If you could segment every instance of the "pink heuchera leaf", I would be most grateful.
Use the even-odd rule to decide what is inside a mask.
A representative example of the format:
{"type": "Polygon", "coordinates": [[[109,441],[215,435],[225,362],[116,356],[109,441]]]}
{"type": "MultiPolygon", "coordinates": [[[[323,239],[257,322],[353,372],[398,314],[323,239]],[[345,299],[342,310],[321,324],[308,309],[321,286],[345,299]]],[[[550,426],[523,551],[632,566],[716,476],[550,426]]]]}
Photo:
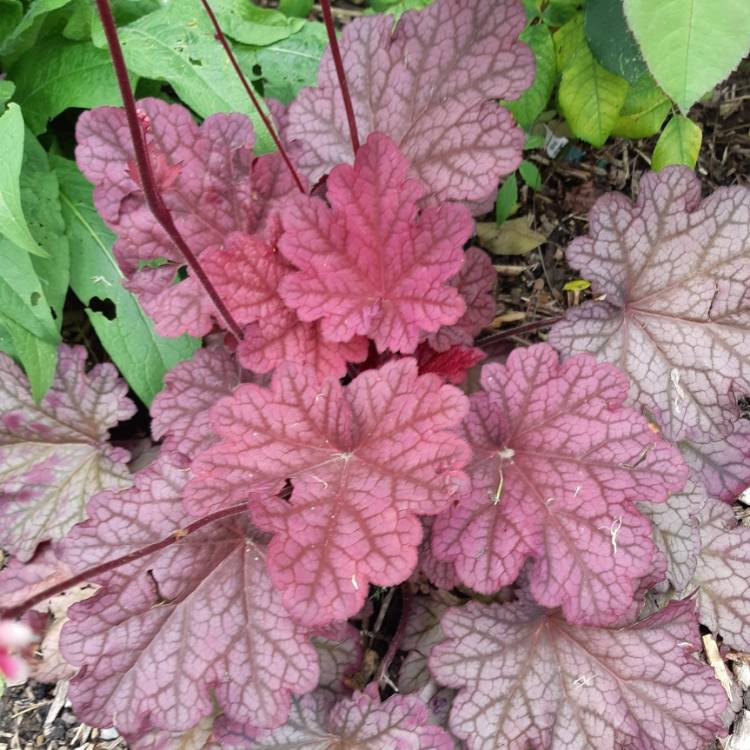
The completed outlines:
{"type": "Polygon", "coordinates": [[[361,634],[359,630],[346,622],[338,622],[321,629],[313,639],[320,661],[320,669],[319,688],[325,688],[336,694],[342,694],[349,691],[347,680],[358,670],[361,665],[364,653],[361,634]]]}
{"type": "Polygon", "coordinates": [[[638,201],[633,205],[623,194],[611,193],[599,199],[589,214],[590,234],[573,242],[567,250],[567,261],[581,272],[605,298],[569,310],[565,320],[554,325],[549,341],[563,353],[590,352],[605,361],[616,363],[631,377],[631,399],[656,418],[668,439],[708,442],[730,433],[737,416],[737,398],[750,391],[750,297],[747,292],[750,277],[750,189],[737,187],[719,189],[702,202],[699,179],[686,167],[672,167],[642,177],[638,201]]]}
{"type": "Polygon", "coordinates": [[[725,437],[707,443],[698,443],[687,441],[681,442],[681,448],[686,461],[700,479],[711,496],[728,502],[733,500],[750,485],[750,421],[741,418],[737,423],[733,432],[725,437]]]}
{"type": "Polygon", "coordinates": [[[626,747],[641,750],[703,750],[723,728],[721,714],[728,700],[710,668],[696,660],[692,653],[700,649],[698,625],[691,602],[672,603],[663,610],[629,627],[608,629],[570,625],[556,613],[522,603],[503,605],[472,602],[461,608],[449,610],[440,623],[447,640],[434,648],[428,664],[439,683],[459,689],[451,711],[450,728],[455,735],[465,741],[468,750],[526,750],[531,747],[541,750],[612,750],[626,747]]]}
{"type": "Polygon", "coordinates": [[[348,341],[358,335],[373,338],[379,351],[414,352],[422,334],[435,331],[442,325],[457,323],[465,311],[465,302],[449,281],[460,269],[464,259],[463,245],[472,234],[473,224],[469,211],[459,205],[444,204],[419,211],[418,202],[425,192],[418,180],[406,179],[410,164],[388,137],[374,132],[358,152],[353,167],[339,164],[327,179],[327,198],[330,208],[320,198],[299,199],[289,206],[283,217],[284,232],[279,241],[280,251],[300,270],[284,277],[279,288],[283,300],[305,321],[321,320],[321,335],[332,341],[348,341]]]}
{"type": "Polygon", "coordinates": [[[130,454],[109,444],[109,429],[135,413],[135,405],[126,397],[127,387],[111,364],[98,365],[87,373],[85,368],[86,352],[83,347],[63,346],[59,349],[57,370],[51,388],[39,404],[34,403],[26,377],[8,356],[0,353],[0,546],[23,561],[31,559],[38,544],[45,540],[62,538],[74,524],[85,518],[85,505],[92,495],[105,488],[125,488],[131,483],[126,464],[130,454]]]}
{"type": "Polygon", "coordinates": [[[438,727],[428,726],[428,709],[416,696],[393,695],[384,702],[366,692],[355,693],[353,697],[337,701],[326,691],[317,691],[300,699],[296,699],[287,725],[262,735],[250,746],[250,750],[265,748],[284,748],[288,750],[453,750],[454,744],[446,732],[438,727]]]}
{"type": "MultiPolygon", "coordinates": [[[[80,670],[70,686],[70,697],[78,717],[95,726],[116,725],[124,734],[139,734],[153,728],[175,732],[189,729],[214,711],[214,700],[229,717],[240,722],[250,719],[258,726],[273,727],[285,722],[292,693],[306,693],[318,683],[318,660],[305,628],[292,622],[266,571],[265,536],[250,526],[245,517],[237,516],[216,521],[166,548],[99,576],[93,581],[102,587],[95,597],[72,607],[62,637],[63,656],[80,670]]],[[[135,488],[122,493],[101,493],[90,503],[90,520],[80,525],[61,543],[64,560],[79,571],[160,540],[189,524],[179,497],[189,472],[166,456],[137,475],[135,488]]]]}
{"type": "MultiPolygon", "coordinates": [[[[249,119],[239,114],[214,114],[198,127],[188,109],[155,99],[143,99],[137,104],[161,195],[178,228],[197,257],[210,247],[221,246],[229,234],[235,231],[251,234],[264,232],[275,205],[282,198],[297,190],[278,153],[253,159],[254,134],[249,119]]],[[[76,126],[78,167],[95,185],[94,202],[101,215],[118,236],[114,249],[119,263],[128,279],[128,288],[138,293],[145,309],[155,320],[158,333],[175,336],[186,331],[199,336],[209,333],[215,311],[204,290],[191,278],[175,284],[178,270],[184,267],[184,260],[148,210],[139,183],[124,109],[104,107],[82,113],[76,126]],[[156,261],[163,265],[149,268],[156,261]]]]}
{"type": "Polygon", "coordinates": [[[445,352],[457,345],[472,346],[475,338],[494,318],[496,310],[496,302],[493,292],[497,275],[491,260],[487,254],[477,247],[470,247],[465,254],[464,265],[458,274],[451,281],[465,302],[466,310],[464,314],[455,324],[441,328],[427,339],[431,348],[438,352],[445,352]]]}
{"type": "Polygon", "coordinates": [[[432,550],[432,531],[435,519],[428,517],[423,519],[424,536],[419,549],[418,565],[414,575],[415,582],[420,583],[420,576],[423,576],[436,587],[440,589],[450,590],[460,583],[456,575],[454,563],[438,560],[432,550]]]}
{"type": "Polygon", "coordinates": [[[164,376],[164,389],[155,397],[151,407],[151,431],[155,440],[164,439],[163,450],[178,452],[191,457],[213,441],[209,420],[210,408],[221,398],[230,394],[240,381],[240,370],[232,354],[223,347],[199,348],[191,359],[180,363],[164,376]]]}
{"type": "Polygon", "coordinates": [[[71,577],[72,573],[69,567],[59,559],[50,543],[46,543],[39,546],[32,559],[24,563],[17,558],[11,558],[0,572],[0,597],[3,607],[13,607],[17,606],[26,600],[50,587],[60,583],[71,577]]]}
{"type": "Polygon", "coordinates": [[[185,501],[195,515],[263,493],[267,499],[251,503],[254,522],[274,535],[269,548],[268,564],[275,585],[284,591],[284,602],[295,618],[310,625],[322,625],[354,615],[364,603],[369,582],[387,586],[404,581],[414,569],[422,530],[417,514],[433,515],[446,508],[464,476],[460,470],[468,458],[465,444],[454,432],[466,413],[467,399],[461,392],[430,375],[419,376],[414,359],[403,359],[361,374],[345,388],[332,379],[319,383],[313,372],[286,365],[275,372],[271,389],[245,384],[212,410],[213,429],[223,440],[196,458],[193,465],[196,478],[189,486],[185,501]],[[290,478],[293,490],[289,500],[274,496],[290,478]]]}
{"type": "Polygon", "coordinates": [[[738,526],[731,508],[713,499],[708,505],[701,521],[700,534],[702,545],[692,585],[685,592],[690,593],[692,586],[698,586],[697,603],[701,622],[715,632],[720,633],[725,643],[732,648],[743,651],[750,651],[750,529],[744,526],[738,526]]]}
{"type": "Polygon", "coordinates": [[[285,308],[272,317],[267,317],[249,325],[245,328],[243,341],[238,344],[237,355],[240,362],[244,367],[260,373],[268,373],[285,363],[295,363],[311,368],[320,380],[329,377],[341,378],[346,374],[347,364],[363,361],[367,357],[368,343],[366,337],[356,336],[347,342],[332,342],[322,336],[319,323],[302,322],[294,311],[285,308]]]}
{"type": "MultiPolygon", "coordinates": [[[[480,0],[439,0],[420,13],[406,12],[395,28],[387,15],[356,19],[344,27],[340,44],[361,139],[375,131],[389,135],[409,161],[415,174],[428,186],[428,193],[440,200],[466,201],[483,199],[496,188],[500,178],[514,171],[520,161],[524,135],[507,111],[497,106],[496,99],[515,99],[534,82],[533,54],[516,39],[527,21],[521,4],[513,0],[499,0],[490,4],[480,0]]],[[[286,137],[299,140],[298,162],[314,183],[336,165],[353,159],[339,85],[329,49],[320,63],[317,88],[302,90],[287,112],[286,137]]]]}
{"type": "Polygon", "coordinates": [[[533,558],[529,585],[536,600],[548,607],[562,606],[566,617],[576,623],[608,624],[629,609],[640,578],[649,573],[654,552],[650,524],[634,507],[637,500],[661,502],[684,485],[688,473],[676,448],[664,442],[634,410],[622,406],[627,394],[627,379],[615,368],[581,354],[560,364],[552,347],[542,344],[512,351],[505,366],[493,363],[482,368],[482,392],[471,396],[471,410],[463,428],[474,452],[468,471],[471,489],[435,521],[432,548],[439,559],[454,561],[459,579],[475,590],[489,594],[516,579],[526,559],[533,558]]]}
{"type": "Polygon", "coordinates": [[[698,556],[701,546],[699,527],[699,519],[708,499],[705,488],[691,476],[683,490],[668,497],[665,503],[639,503],[638,508],[654,524],[653,537],[659,551],[664,554],[667,562],[667,578],[678,592],[683,591],[688,585],[695,571],[698,556]]]}

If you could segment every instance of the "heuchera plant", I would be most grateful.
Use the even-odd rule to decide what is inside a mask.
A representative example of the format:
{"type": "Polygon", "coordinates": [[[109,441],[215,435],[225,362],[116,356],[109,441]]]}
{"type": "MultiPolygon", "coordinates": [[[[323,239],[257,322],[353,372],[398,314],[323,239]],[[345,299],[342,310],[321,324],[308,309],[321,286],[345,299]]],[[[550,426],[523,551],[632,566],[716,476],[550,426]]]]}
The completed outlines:
{"type": "MultiPolygon", "coordinates": [[[[256,157],[251,122],[239,114],[214,114],[199,125],[183,106],[132,98],[108,1],[97,0],[126,107],[89,110],[77,120],[77,164],[93,184],[96,208],[117,236],[115,253],[127,281],[162,334],[206,336],[205,346],[170,372],[151,409],[151,431],[161,449],[149,465],[129,473],[126,452],[109,444],[107,431],[134,411],[112,365],[85,372],[83,348],[63,348],[54,385],[39,405],[33,402],[24,376],[8,357],[0,356],[0,544],[17,557],[0,577],[7,621],[78,582],[94,584],[98,593],[72,606],[61,639],[62,655],[78,670],[68,692],[76,715],[91,726],[114,726],[136,748],[296,748],[300,750],[526,750],[703,750],[728,720],[725,690],[699,656],[701,621],[734,648],[749,649],[747,529],[737,526],[729,504],[750,482],[750,428],[738,419],[737,399],[749,391],[750,190],[727,188],[701,202],[699,181],[684,167],[644,176],[636,203],[619,194],[603,196],[592,210],[589,235],[572,243],[567,258],[593,282],[596,296],[554,326],[549,343],[514,350],[505,361],[486,364],[472,394],[457,388],[484,354],[473,341],[494,315],[492,263],[471,241],[474,214],[520,161],[524,135],[496,100],[517,98],[535,79],[531,52],[518,40],[526,16],[517,0],[439,0],[423,11],[353,20],[336,43],[328,0],[321,3],[331,39],[315,88],[304,90],[287,109],[272,103],[277,153],[256,157]],[[379,664],[350,623],[372,618],[371,587],[400,587],[400,621],[379,664]]],[[[10,625],[0,624],[0,669],[9,663],[10,625]]]]}

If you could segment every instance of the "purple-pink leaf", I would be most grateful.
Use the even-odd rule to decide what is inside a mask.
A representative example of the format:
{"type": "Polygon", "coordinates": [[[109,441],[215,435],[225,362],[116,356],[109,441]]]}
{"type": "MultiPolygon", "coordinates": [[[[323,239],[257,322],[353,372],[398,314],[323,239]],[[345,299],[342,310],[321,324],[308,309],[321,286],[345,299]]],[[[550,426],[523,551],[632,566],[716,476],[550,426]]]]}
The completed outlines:
{"type": "MultiPolygon", "coordinates": [[[[305,627],[292,622],[266,572],[265,535],[252,528],[245,517],[237,516],[215,521],[168,547],[96,577],[93,581],[102,587],[95,597],[73,607],[62,635],[63,654],[70,663],[81,668],[69,692],[77,717],[95,726],[115,725],[125,734],[136,735],[153,728],[175,732],[189,729],[214,711],[214,701],[232,720],[275,728],[286,720],[291,693],[302,694],[314,688],[318,679],[318,659],[305,627]]],[[[89,506],[91,519],[76,528],[62,543],[63,559],[77,572],[168,537],[189,523],[179,497],[189,472],[166,456],[136,476],[136,487],[123,493],[100,493],[89,506]]]]}
{"type": "Polygon", "coordinates": [[[98,365],[86,373],[86,349],[64,345],[59,348],[57,371],[51,387],[39,404],[34,402],[27,378],[8,356],[0,353],[0,546],[25,561],[31,559],[38,544],[45,540],[62,538],[74,524],[84,519],[86,503],[94,493],[106,488],[121,489],[130,485],[130,477],[126,464],[130,454],[109,444],[109,429],[135,414],[135,405],[126,397],[127,387],[111,364],[98,365]]]}
{"type": "MultiPolygon", "coordinates": [[[[730,507],[717,501],[711,500],[701,521],[700,534],[702,545],[692,585],[698,587],[697,603],[701,622],[715,632],[720,633],[725,643],[732,648],[743,651],[750,651],[750,528],[738,526],[730,507]]],[[[692,586],[687,588],[686,593],[690,593],[692,586]]]]}
{"type": "Polygon", "coordinates": [[[336,702],[327,691],[318,691],[300,699],[296,699],[288,722],[283,727],[263,734],[250,746],[251,750],[266,748],[290,750],[452,750],[454,745],[447,733],[438,727],[428,725],[428,708],[415,696],[394,695],[383,702],[366,692],[356,693],[353,697],[336,702]]]}
{"type": "Polygon", "coordinates": [[[654,549],[649,521],[636,510],[635,500],[661,502],[684,485],[688,473],[677,450],[658,436],[643,417],[622,405],[627,395],[627,380],[616,368],[584,355],[560,363],[552,347],[543,344],[512,351],[505,366],[493,363],[482,368],[482,392],[474,395],[464,429],[474,455],[468,469],[471,489],[434,521],[433,550],[439,559],[453,562],[463,583],[485,594],[515,581],[526,559],[534,559],[530,574],[530,588],[537,601],[548,607],[562,606],[567,618],[576,623],[608,624],[628,610],[641,578],[650,572],[654,549]]]}
{"type": "Polygon", "coordinates": [[[678,592],[683,591],[688,585],[695,571],[697,559],[701,546],[699,527],[700,516],[708,500],[706,491],[702,485],[690,477],[683,490],[672,495],[663,503],[639,503],[638,508],[654,524],[653,537],[658,549],[665,556],[667,563],[667,578],[678,592]]]}
{"type": "Polygon", "coordinates": [[[299,199],[289,206],[283,217],[284,230],[278,248],[299,270],[284,277],[279,287],[282,298],[305,321],[321,320],[321,335],[332,341],[346,342],[358,335],[373,338],[380,353],[387,349],[413,354],[422,335],[459,321],[467,308],[456,287],[448,281],[459,272],[464,261],[463,246],[473,232],[473,222],[467,209],[449,203],[419,211],[418,202],[425,192],[419,181],[408,179],[409,163],[389,138],[376,132],[370,136],[357,155],[353,166],[339,165],[330,173],[327,183],[327,204],[319,198],[299,199]]]}
{"type": "Polygon", "coordinates": [[[458,345],[471,346],[475,338],[485,326],[489,325],[495,317],[496,303],[493,291],[497,275],[491,260],[487,254],[477,247],[470,247],[465,254],[464,265],[458,274],[451,281],[465,302],[466,310],[464,314],[455,324],[443,327],[427,338],[431,348],[438,352],[445,352],[458,345]]]}
{"type": "MultiPolygon", "coordinates": [[[[232,232],[263,233],[276,203],[296,189],[278,153],[253,159],[254,134],[249,120],[241,114],[215,114],[198,126],[187,108],[154,99],[143,99],[137,104],[160,194],[177,227],[197,257],[210,247],[220,247],[232,232]]],[[[140,186],[124,109],[104,107],[82,113],[76,128],[77,142],[76,156],[79,169],[95,184],[94,201],[99,213],[119,237],[113,248],[131,290],[137,292],[145,309],[155,319],[157,331],[167,336],[186,332],[201,336],[210,331],[215,311],[206,293],[191,277],[177,284],[177,274],[184,266],[184,260],[148,209],[140,186]]]]}
{"type": "Polygon", "coordinates": [[[151,409],[151,430],[155,440],[164,439],[163,450],[178,452],[190,457],[209,445],[212,441],[209,419],[210,408],[221,398],[230,394],[240,381],[240,370],[231,353],[221,346],[198,349],[191,359],[180,363],[167,373],[164,378],[165,387],[154,399],[151,409]]]}
{"type": "Polygon", "coordinates": [[[419,376],[414,359],[403,359],[363,373],[345,388],[332,378],[321,383],[311,371],[287,366],[275,371],[271,389],[245,384],[213,408],[212,425],[222,441],[197,457],[193,465],[196,476],[187,493],[188,506],[195,515],[265,492],[263,500],[251,503],[254,522],[275,535],[270,544],[268,563],[275,585],[284,591],[284,603],[301,623],[321,625],[353,616],[364,603],[369,582],[392,586],[406,579],[415,567],[422,530],[417,515],[433,515],[445,509],[465,477],[461,471],[468,457],[465,443],[454,433],[466,413],[467,399],[461,392],[432,375],[419,376]],[[289,500],[274,496],[289,478],[294,489],[289,500]]]}
{"type": "Polygon", "coordinates": [[[361,666],[363,655],[362,637],[359,631],[347,622],[337,622],[319,630],[313,639],[320,661],[320,670],[319,687],[328,689],[336,694],[342,694],[349,691],[347,681],[361,666]]]}
{"type": "MultiPolygon", "coordinates": [[[[340,43],[359,132],[362,138],[375,131],[389,135],[409,161],[413,171],[427,186],[429,194],[441,200],[480,201],[496,188],[500,178],[512,172],[520,162],[524,136],[507,111],[497,106],[497,99],[515,99],[534,81],[533,54],[517,39],[526,22],[523,5],[515,0],[438,0],[423,12],[405,12],[394,29],[391,17],[383,15],[357,19],[346,25],[340,43]]],[[[303,90],[289,108],[285,136],[298,140],[298,162],[314,183],[341,162],[351,162],[352,152],[341,95],[330,49],[321,60],[317,88],[303,90]]]]}
{"type": "Polygon", "coordinates": [[[604,298],[569,310],[565,320],[554,325],[549,341],[564,353],[590,352],[602,360],[618,364],[631,378],[630,398],[656,419],[669,439],[708,442],[730,433],[737,418],[737,398],[750,391],[750,294],[750,189],[739,187],[719,189],[702,202],[700,180],[686,167],[673,167],[642,177],[638,200],[634,205],[623,194],[611,193],[599,199],[590,213],[590,234],[571,243],[566,259],[587,278],[604,298]]]}
{"type": "Polygon", "coordinates": [[[722,685],[714,679],[712,670],[694,658],[693,653],[700,648],[698,625],[691,602],[671,603],[667,608],[632,626],[607,629],[568,624],[559,614],[522,603],[508,605],[471,603],[447,612],[440,625],[448,639],[434,648],[428,665],[440,684],[460,689],[451,709],[450,728],[455,735],[465,741],[469,750],[613,750],[703,750],[723,728],[720,716],[727,703],[722,685]]]}

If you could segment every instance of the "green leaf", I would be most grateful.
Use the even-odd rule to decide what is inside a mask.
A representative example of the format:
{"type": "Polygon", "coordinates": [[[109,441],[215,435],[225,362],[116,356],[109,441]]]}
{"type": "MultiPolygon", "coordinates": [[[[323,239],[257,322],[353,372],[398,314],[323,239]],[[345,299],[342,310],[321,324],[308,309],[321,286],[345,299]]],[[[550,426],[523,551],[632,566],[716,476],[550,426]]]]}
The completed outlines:
{"type": "Polygon", "coordinates": [[[659,85],[678,105],[686,113],[694,103],[730,74],[750,49],[750,9],[746,0],[632,0],[624,0],[625,14],[650,70],[659,85]]]}
{"type": "Polygon", "coordinates": [[[20,0],[0,0],[0,45],[8,37],[18,24],[23,16],[23,6],[20,0]]]}
{"type": "Polygon", "coordinates": [[[3,156],[4,165],[0,172],[0,233],[29,253],[43,257],[45,252],[37,243],[31,233],[22,209],[20,189],[20,178],[24,149],[24,124],[20,109],[17,104],[11,103],[0,119],[0,152],[3,156]]]}
{"type": "Polygon", "coordinates": [[[583,19],[579,16],[569,23],[574,25],[566,39],[570,47],[566,54],[559,90],[559,102],[560,108],[574,134],[595,146],[603,145],[615,125],[629,88],[627,81],[603,68],[594,58],[587,44],[583,28],[583,19]]]}
{"type": "Polygon", "coordinates": [[[553,28],[562,27],[575,17],[583,5],[584,0],[550,0],[542,15],[544,20],[547,25],[553,28]]]}
{"type": "Polygon", "coordinates": [[[528,45],[534,53],[536,64],[536,73],[533,85],[523,93],[517,101],[503,101],[503,105],[512,112],[518,124],[525,129],[529,128],[544,109],[551,95],[557,75],[557,69],[555,49],[552,37],[547,27],[543,24],[538,24],[526,28],[521,34],[520,39],[528,45]]]}
{"type": "Polygon", "coordinates": [[[29,331],[27,327],[5,317],[0,312],[0,327],[5,327],[12,342],[12,346],[7,351],[19,360],[30,382],[32,396],[36,402],[41,400],[51,385],[55,373],[57,361],[58,342],[50,343],[38,337],[29,331]]]}
{"type": "Polygon", "coordinates": [[[634,84],[648,72],[637,43],[627,24],[624,13],[622,0],[588,0],[585,9],[585,32],[590,47],[597,61],[608,70],[626,79],[629,83],[634,84]]]}
{"type": "Polygon", "coordinates": [[[676,164],[682,164],[694,168],[698,157],[702,140],[702,132],[699,126],[689,119],[681,115],[675,115],[670,120],[658,139],[652,158],[652,169],[656,172],[669,165],[676,164]]]}
{"type": "Polygon", "coordinates": [[[530,228],[528,216],[506,220],[500,227],[494,222],[478,222],[476,226],[477,237],[484,248],[495,254],[504,255],[522,255],[526,254],[546,241],[546,236],[530,228]]]}
{"type": "Polygon", "coordinates": [[[254,125],[256,136],[256,152],[261,153],[273,150],[273,143],[231,66],[222,47],[215,39],[213,28],[198,0],[179,0],[158,11],[151,13],[120,29],[120,39],[128,68],[134,74],[168,82],[183,102],[204,118],[218,112],[240,112],[249,116],[254,125]]]}
{"type": "Polygon", "coordinates": [[[163,386],[163,375],[180,361],[189,357],[200,345],[200,340],[189,337],[167,338],[156,335],[151,321],[142,309],[134,296],[122,286],[122,275],[112,253],[112,245],[115,238],[99,216],[92,203],[92,187],[81,174],[73,162],[61,157],[52,157],[52,163],[61,185],[62,210],[71,247],[71,285],[75,293],[86,307],[86,312],[102,344],[135,393],[148,405],[163,386]],[[88,307],[94,297],[111,300],[115,309],[115,316],[112,320],[88,307]]]}
{"type": "Polygon", "coordinates": [[[6,110],[5,104],[10,100],[14,93],[15,89],[15,85],[12,81],[6,80],[0,80],[0,115],[6,110]]]}
{"type": "Polygon", "coordinates": [[[367,15],[374,12],[383,13],[387,13],[393,16],[396,21],[406,12],[412,10],[420,10],[431,4],[434,0],[371,0],[371,9],[367,11],[367,15]]]}
{"type": "Polygon", "coordinates": [[[520,164],[518,170],[525,183],[533,190],[539,190],[541,186],[541,176],[538,168],[531,162],[527,160],[523,160],[520,164]]]}
{"type": "Polygon", "coordinates": [[[309,22],[300,31],[286,39],[257,51],[257,61],[261,66],[264,89],[264,95],[288,103],[294,98],[301,88],[315,84],[321,56],[328,43],[326,31],[323,24],[316,22],[309,22]]]}
{"type": "MultiPolygon", "coordinates": [[[[225,35],[239,42],[254,46],[265,46],[286,38],[300,30],[305,22],[301,19],[287,16],[283,13],[272,9],[258,7],[248,0],[212,0],[211,4],[223,31],[225,35]]],[[[177,5],[185,0],[171,0],[177,5]]]]}
{"type": "Polygon", "coordinates": [[[286,15],[305,19],[311,12],[313,5],[313,0],[280,0],[279,6],[279,10],[286,15]]]}
{"type": "Polygon", "coordinates": [[[648,137],[658,132],[671,109],[671,103],[668,97],[658,88],[650,74],[646,74],[635,85],[631,86],[612,132],[613,135],[626,137],[634,139],[648,137]]]}
{"type": "Polygon", "coordinates": [[[55,12],[68,5],[71,0],[33,0],[25,14],[12,32],[0,43],[0,57],[11,58],[4,60],[6,65],[10,65],[16,57],[34,46],[38,39],[43,37],[45,33],[54,31],[59,22],[60,27],[64,26],[65,21],[55,12]]]}
{"type": "Polygon", "coordinates": [[[22,106],[26,123],[36,135],[46,129],[48,121],[69,107],[90,108],[105,105],[121,105],[121,97],[108,51],[97,49],[90,41],[76,42],[57,37],[50,37],[36,46],[33,54],[24,55],[10,72],[16,86],[15,100],[22,106]]]}
{"type": "Polygon", "coordinates": [[[516,174],[512,173],[504,182],[499,190],[496,200],[495,209],[496,225],[502,225],[518,208],[518,190],[516,174]]]}

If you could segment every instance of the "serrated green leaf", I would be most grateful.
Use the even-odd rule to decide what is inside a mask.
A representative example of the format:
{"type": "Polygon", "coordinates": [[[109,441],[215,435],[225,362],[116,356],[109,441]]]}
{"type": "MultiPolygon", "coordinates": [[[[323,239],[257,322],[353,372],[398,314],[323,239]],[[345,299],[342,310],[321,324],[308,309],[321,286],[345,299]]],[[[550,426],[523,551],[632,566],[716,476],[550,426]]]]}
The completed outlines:
{"type": "Polygon", "coordinates": [[[566,52],[559,92],[560,108],[574,135],[596,146],[603,145],[615,125],[629,88],[627,81],[603,68],[595,59],[588,46],[583,29],[583,19],[579,16],[569,23],[574,25],[566,35],[566,46],[570,45],[566,52]]]}
{"type": "Polygon", "coordinates": [[[112,253],[112,245],[115,238],[99,216],[92,202],[92,187],[80,173],[73,162],[60,157],[52,157],[52,163],[60,182],[63,214],[71,247],[71,285],[76,295],[86,307],[86,312],[104,347],[135,393],[148,405],[163,386],[163,375],[180,361],[188,358],[200,345],[200,341],[191,337],[165,338],[154,333],[153,323],[143,311],[135,297],[122,286],[122,275],[112,253]],[[90,308],[91,299],[95,298],[112,300],[116,316],[111,320],[90,308]]]}
{"type": "Polygon", "coordinates": [[[45,252],[37,243],[31,233],[24,214],[21,202],[20,179],[24,150],[24,124],[21,111],[17,104],[11,103],[0,119],[0,153],[3,157],[4,165],[0,172],[0,233],[27,252],[39,256],[45,256],[45,252]]]}
{"type": "Polygon", "coordinates": [[[585,9],[585,31],[588,42],[594,56],[604,68],[634,84],[648,72],[637,43],[627,24],[621,0],[588,0],[585,9]]]}
{"type": "Polygon", "coordinates": [[[65,23],[60,14],[55,13],[69,4],[72,0],[33,0],[22,18],[10,34],[5,37],[0,45],[0,57],[5,58],[5,64],[10,65],[21,54],[33,47],[39,38],[54,30],[58,22],[61,28],[65,23]]]}
{"type": "Polygon", "coordinates": [[[35,47],[33,55],[25,55],[9,72],[16,85],[15,99],[22,107],[26,123],[35,134],[43,133],[49,120],[69,107],[90,108],[106,105],[121,105],[121,97],[108,51],[97,49],[90,41],[76,42],[57,37],[52,37],[44,40],[35,47]]]}
{"type": "Polygon", "coordinates": [[[328,43],[327,34],[323,24],[316,22],[309,22],[300,31],[286,39],[258,50],[256,58],[261,67],[264,84],[264,95],[288,103],[293,99],[301,88],[315,84],[322,54],[328,43]]]}
{"type": "Polygon", "coordinates": [[[628,94],[612,131],[613,135],[636,139],[651,136],[659,131],[671,108],[671,103],[668,97],[658,88],[650,74],[647,74],[628,90],[628,94]]]}
{"type": "Polygon", "coordinates": [[[221,45],[215,40],[213,28],[198,0],[179,0],[120,29],[120,39],[128,68],[134,74],[168,82],[183,102],[204,118],[218,112],[240,112],[249,116],[254,125],[256,136],[256,152],[261,153],[273,150],[273,143],[231,66],[221,45]]]}
{"type": "Polygon", "coordinates": [[[729,75],[750,49],[750,9],[746,0],[651,0],[624,0],[625,14],[650,70],[659,85],[678,105],[684,113],[706,93],[729,75]]]}
{"type": "Polygon", "coordinates": [[[504,182],[500,188],[496,199],[495,210],[495,219],[497,225],[502,225],[518,208],[518,190],[516,174],[512,173],[504,182]]]}
{"type": "Polygon", "coordinates": [[[652,158],[652,170],[658,171],[667,166],[674,164],[682,164],[694,168],[698,157],[702,140],[702,132],[699,126],[689,119],[681,115],[675,115],[669,121],[657,141],[652,158]]]}
{"type": "Polygon", "coordinates": [[[548,28],[543,24],[538,24],[526,28],[520,35],[520,39],[528,45],[534,53],[536,65],[535,79],[533,85],[522,94],[520,98],[515,101],[503,101],[503,105],[512,112],[519,125],[525,129],[529,128],[544,109],[552,93],[557,75],[557,67],[554,43],[548,28]]]}

